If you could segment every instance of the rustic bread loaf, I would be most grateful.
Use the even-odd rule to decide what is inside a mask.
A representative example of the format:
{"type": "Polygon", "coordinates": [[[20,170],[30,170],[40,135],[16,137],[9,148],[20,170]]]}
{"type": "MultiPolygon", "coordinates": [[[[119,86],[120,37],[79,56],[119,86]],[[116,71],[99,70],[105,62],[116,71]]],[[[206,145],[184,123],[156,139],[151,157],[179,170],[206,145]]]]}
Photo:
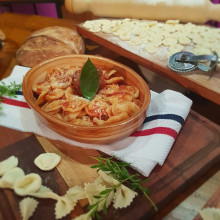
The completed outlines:
{"type": "Polygon", "coordinates": [[[65,27],[53,26],[55,27],[50,27],[38,30],[28,37],[22,46],[17,50],[16,57],[17,63],[24,66],[31,67],[43,61],[56,57],[65,55],[78,54],[82,54],[85,52],[85,48],[84,39],[74,30],[65,27]]]}

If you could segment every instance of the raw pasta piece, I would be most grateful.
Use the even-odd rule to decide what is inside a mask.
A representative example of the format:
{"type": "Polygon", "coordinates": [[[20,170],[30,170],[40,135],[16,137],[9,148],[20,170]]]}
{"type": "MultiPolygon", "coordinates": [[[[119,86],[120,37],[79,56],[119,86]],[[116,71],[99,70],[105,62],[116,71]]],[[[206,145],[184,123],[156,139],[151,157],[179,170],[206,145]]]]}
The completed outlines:
{"type": "Polygon", "coordinates": [[[166,46],[171,46],[177,43],[177,40],[175,38],[171,37],[168,37],[163,40],[163,45],[166,46]]]}
{"type": "Polygon", "coordinates": [[[94,26],[88,30],[91,30],[89,31],[96,33],[96,32],[100,32],[101,30],[102,29],[98,26],[94,26]]]}
{"type": "Polygon", "coordinates": [[[72,202],[66,198],[64,197],[60,197],[57,202],[55,206],[55,215],[56,219],[62,219],[60,218],[64,217],[71,212],[74,208],[76,204],[76,201],[72,202]]]}
{"type": "Polygon", "coordinates": [[[35,158],[34,162],[37,167],[42,170],[47,171],[51,170],[56,167],[59,163],[61,159],[62,158],[58,155],[54,153],[43,153],[41,154],[37,157],[35,158]]]}
{"type": "Polygon", "coordinates": [[[200,55],[211,54],[211,50],[208,48],[202,47],[204,48],[199,47],[195,47],[193,51],[195,55],[200,55]]]}
{"type": "Polygon", "coordinates": [[[131,37],[131,36],[130,32],[126,31],[121,31],[119,34],[119,38],[124,41],[129,41],[131,37]]]}
{"type": "Polygon", "coordinates": [[[112,24],[111,20],[107,19],[99,19],[99,23],[100,22],[102,26],[111,26],[112,24]]]}
{"type": "Polygon", "coordinates": [[[149,26],[149,27],[153,27],[153,26],[157,25],[158,22],[156,21],[147,21],[147,22],[149,26]]]}
{"type": "MultiPolygon", "coordinates": [[[[133,200],[133,199],[137,194],[137,193],[122,184],[117,189],[113,199],[113,206],[116,208],[123,208],[128,206],[133,200]]],[[[111,187],[115,185],[119,184],[119,181],[115,179],[110,175],[109,175],[102,171],[99,171],[99,178],[97,178],[96,182],[101,184],[105,184],[107,187],[111,187]]]]}
{"type": "Polygon", "coordinates": [[[15,167],[17,167],[18,163],[18,158],[14,156],[10,156],[10,157],[0,162],[0,176],[1,176],[7,171],[15,167]]]}
{"type": "Polygon", "coordinates": [[[151,42],[155,42],[157,41],[161,42],[164,37],[160,32],[158,33],[154,32],[149,35],[149,41],[151,42]]]}
{"type": "Polygon", "coordinates": [[[115,196],[114,194],[114,199],[113,204],[114,208],[124,208],[130,205],[134,198],[137,194],[138,193],[134,191],[127,187],[122,184],[122,185],[117,188],[116,191],[115,196]]]}
{"type": "MultiPolygon", "coordinates": [[[[154,48],[158,50],[158,47],[162,45],[162,39],[157,38],[159,39],[156,38],[154,39],[150,42],[153,48],[154,46],[157,48],[154,48]]],[[[147,50],[149,49],[148,47],[147,50]]],[[[157,52],[157,51],[156,50],[156,52],[157,52]]]]}
{"type": "Polygon", "coordinates": [[[175,53],[182,51],[184,47],[183,46],[179,44],[176,44],[174,45],[170,47],[169,46],[167,57],[168,58],[174,54],[175,53]]]}
{"type": "Polygon", "coordinates": [[[138,36],[138,37],[142,43],[146,42],[147,44],[149,41],[149,37],[151,37],[147,34],[149,33],[142,33],[142,34],[138,36]]]}
{"type": "Polygon", "coordinates": [[[69,199],[71,202],[75,201],[75,202],[82,199],[86,198],[86,195],[84,189],[80,186],[75,186],[71,188],[66,192],[65,197],[69,199]]]}
{"type": "Polygon", "coordinates": [[[188,37],[184,36],[183,36],[179,38],[178,37],[178,42],[183,45],[188,45],[192,42],[191,41],[188,37]]]}
{"type": "Polygon", "coordinates": [[[29,193],[28,195],[39,198],[48,198],[52,199],[57,200],[61,197],[55,193],[49,188],[45,186],[41,186],[40,190],[34,193],[29,193]]]}
{"type": "Polygon", "coordinates": [[[129,44],[135,46],[137,46],[141,44],[143,42],[139,39],[141,38],[136,37],[132,37],[134,38],[130,39],[130,41],[128,41],[129,44]]]}
{"type": "Polygon", "coordinates": [[[142,28],[138,26],[137,27],[136,26],[132,32],[135,36],[139,36],[142,35],[143,31],[143,28],[142,28]]]}
{"type": "MultiPolygon", "coordinates": [[[[95,204],[99,199],[94,198],[94,196],[98,196],[100,193],[101,192],[107,189],[106,186],[100,184],[94,183],[87,183],[84,188],[86,195],[88,199],[90,205],[95,204]]],[[[113,199],[114,194],[113,190],[109,195],[106,201],[106,207],[108,207],[111,203],[113,199]]],[[[104,200],[102,201],[98,204],[98,211],[101,211],[103,208],[104,204],[104,200]]]]}
{"type": "Polygon", "coordinates": [[[164,31],[170,33],[174,33],[175,31],[175,25],[169,24],[164,24],[163,29],[164,31]]]}
{"type": "Polygon", "coordinates": [[[22,196],[29,195],[30,193],[34,193],[38,191],[41,187],[42,183],[42,179],[41,178],[38,174],[32,173],[29,174],[24,176],[17,179],[14,184],[14,189],[15,193],[22,196]]]}
{"type": "Polygon", "coordinates": [[[167,19],[166,24],[179,24],[179,20],[168,20],[167,19]]]}
{"type": "Polygon", "coordinates": [[[199,213],[203,219],[204,220],[219,220],[220,218],[220,209],[218,208],[212,208],[209,207],[202,209],[199,213]]]}
{"type": "Polygon", "coordinates": [[[94,198],[94,196],[98,196],[100,192],[106,189],[106,186],[100,184],[92,183],[85,183],[84,185],[84,189],[86,196],[88,199],[90,205],[91,205],[97,202],[97,200],[98,199],[94,198]]]}
{"type": "Polygon", "coordinates": [[[27,220],[32,216],[36,209],[39,203],[38,201],[32,198],[27,197],[22,200],[21,201],[19,204],[20,212],[22,216],[23,220],[27,220]]]}
{"type": "Polygon", "coordinates": [[[17,179],[23,176],[25,176],[25,175],[24,171],[20,168],[18,167],[14,167],[16,168],[13,168],[4,173],[4,174],[0,180],[0,188],[9,188],[13,189],[14,184],[17,179]]]}
{"type": "Polygon", "coordinates": [[[91,215],[92,210],[86,213],[76,217],[76,218],[73,219],[76,220],[92,220],[91,215]]]}
{"type": "Polygon", "coordinates": [[[113,33],[112,32],[112,28],[108,27],[102,27],[102,32],[109,34],[113,33]]]}
{"type": "Polygon", "coordinates": [[[88,29],[92,28],[94,26],[94,22],[92,21],[87,21],[83,24],[83,28],[84,27],[88,29]]]}
{"type": "Polygon", "coordinates": [[[106,174],[106,172],[104,172],[100,170],[98,172],[100,176],[96,179],[98,180],[98,183],[100,180],[100,184],[104,185],[103,184],[107,186],[107,187],[111,187],[118,184],[119,182],[119,181],[115,179],[110,175],[106,174]],[[99,181],[98,179],[99,177],[100,179],[99,181]]]}
{"type": "Polygon", "coordinates": [[[145,47],[145,51],[151,54],[156,53],[158,50],[158,46],[153,44],[150,44],[145,47]]]}

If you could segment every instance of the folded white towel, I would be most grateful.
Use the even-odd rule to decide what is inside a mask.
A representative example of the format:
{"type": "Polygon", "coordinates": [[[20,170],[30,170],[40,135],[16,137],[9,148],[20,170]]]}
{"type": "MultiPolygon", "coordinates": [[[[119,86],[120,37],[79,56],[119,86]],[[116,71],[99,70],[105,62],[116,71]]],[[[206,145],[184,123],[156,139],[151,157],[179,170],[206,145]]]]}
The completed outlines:
{"type": "MultiPolygon", "coordinates": [[[[135,132],[131,136],[116,142],[110,144],[102,145],[86,144],[70,140],[53,131],[49,128],[43,125],[40,121],[36,121],[33,113],[23,97],[22,92],[18,93],[16,98],[2,97],[2,109],[0,113],[0,125],[25,132],[31,132],[48,138],[54,140],[59,140],[75,146],[86,148],[99,150],[131,164],[131,166],[145,176],[148,176],[153,169],[158,164],[162,166],[187,116],[192,105],[192,101],[180,93],[170,90],[166,90],[159,94],[151,91],[151,101],[144,124],[135,132]]],[[[10,76],[3,80],[6,84],[10,84],[12,82],[21,83],[25,74],[30,69],[28,68],[19,66],[15,66],[10,76]]]]}

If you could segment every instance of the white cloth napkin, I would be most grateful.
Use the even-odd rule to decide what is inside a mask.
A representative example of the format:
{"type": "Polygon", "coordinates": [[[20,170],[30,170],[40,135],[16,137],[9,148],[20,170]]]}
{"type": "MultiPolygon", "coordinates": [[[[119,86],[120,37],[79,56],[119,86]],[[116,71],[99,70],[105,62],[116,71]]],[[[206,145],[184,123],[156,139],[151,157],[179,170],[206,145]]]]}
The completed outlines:
{"type": "MultiPolygon", "coordinates": [[[[56,133],[38,121],[36,121],[33,113],[26,102],[21,92],[17,96],[16,98],[2,97],[2,109],[0,112],[0,125],[25,132],[31,132],[48,138],[54,140],[60,140],[75,146],[86,148],[99,150],[109,155],[114,156],[119,159],[130,163],[133,168],[145,176],[149,176],[154,167],[158,164],[162,166],[187,116],[192,105],[192,101],[180,93],[170,90],[166,90],[159,94],[151,91],[152,96],[146,119],[143,125],[132,135],[122,140],[110,144],[102,145],[86,144],[70,140],[56,133]]],[[[15,66],[10,76],[3,80],[6,84],[10,84],[12,82],[21,83],[25,74],[30,68],[19,66],[15,66]]]]}

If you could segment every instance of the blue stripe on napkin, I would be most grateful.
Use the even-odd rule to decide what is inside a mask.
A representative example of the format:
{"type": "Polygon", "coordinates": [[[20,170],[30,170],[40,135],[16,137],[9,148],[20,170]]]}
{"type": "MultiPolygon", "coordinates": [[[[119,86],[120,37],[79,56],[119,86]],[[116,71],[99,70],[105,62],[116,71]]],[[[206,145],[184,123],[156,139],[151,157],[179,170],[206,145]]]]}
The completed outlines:
{"type": "Polygon", "coordinates": [[[144,123],[145,123],[155,120],[160,119],[164,119],[173,120],[179,122],[182,126],[184,122],[184,120],[181,116],[173,114],[164,114],[162,115],[155,115],[147,117],[146,118],[144,121],[144,123]]]}
{"type": "Polygon", "coordinates": [[[18,95],[23,95],[22,91],[16,91],[15,94],[18,95]]]}

